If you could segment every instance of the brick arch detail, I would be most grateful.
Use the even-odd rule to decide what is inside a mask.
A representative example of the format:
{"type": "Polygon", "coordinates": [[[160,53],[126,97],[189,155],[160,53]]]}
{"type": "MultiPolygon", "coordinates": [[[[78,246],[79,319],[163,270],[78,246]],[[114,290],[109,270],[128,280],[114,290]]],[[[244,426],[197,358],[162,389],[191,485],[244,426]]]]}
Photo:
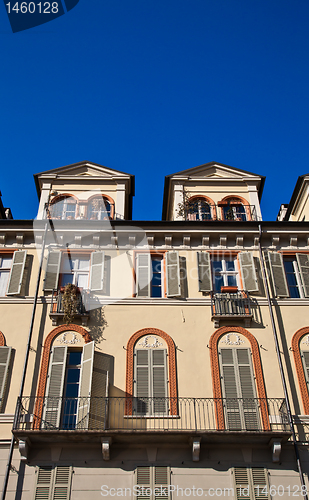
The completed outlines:
{"type": "Polygon", "coordinates": [[[87,205],[88,207],[92,200],[101,196],[104,200],[104,198],[110,203],[111,207],[111,218],[113,219],[115,215],[115,202],[113,198],[106,194],[101,194],[97,193],[88,198],[87,203],[87,205]]]}
{"type": "Polygon", "coordinates": [[[176,350],[174,342],[168,334],[161,330],[154,328],[145,328],[140,330],[139,330],[131,336],[127,344],[127,355],[126,378],[126,396],[133,397],[134,362],[134,347],[137,341],[142,337],[146,335],[158,336],[165,340],[168,348],[168,367],[169,371],[168,375],[169,383],[169,396],[171,399],[171,403],[170,407],[172,416],[177,414],[177,390],[176,367],[176,350]]]}
{"type": "Polygon", "coordinates": [[[42,357],[38,387],[37,394],[37,399],[35,411],[36,418],[34,422],[34,428],[37,429],[39,428],[42,414],[43,406],[43,400],[45,393],[47,378],[49,364],[50,354],[52,343],[56,336],[63,332],[73,331],[81,334],[86,344],[92,341],[92,339],[88,331],[82,327],[78,325],[72,324],[67,325],[61,325],[53,329],[48,335],[45,340],[42,357]]]}
{"type": "Polygon", "coordinates": [[[211,337],[209,342],[211,362],[213,389],[214,398],[216,399],[216,411],[217,425],[219,430],[225,429],[224,414],[222,402],[222,398],[221,381],[219,361],[218,344],[219,339],[222,335],[235,332],[243,335],[250,342],[253,360],[253,364],[256,382],[258,397],[261,400],[260,405],[263,427],[264,430],[270,430],[269,418],[268,413],[265,387],[260,356],[259,347],[256,338],[248,331],[242,327],[233,327],[229,326],[219,328],[211,337]]]}
{"type": "Polygon", "coordinates": [[[208,203],[212,205],[215,205],[214,201],[208,196],[201,194],[191,196],[188,200],[188,202],[193,201],[197,199],[202,199],[208,203]]]}
{"type": "Polygon", "coordinates": [[[6,345],[6,341],[3,333],[0,331],[0,346],[4,346],[6,345]]]}
{"type": "Polygon", "coordinates": [[[299,344],[301,339],[304,335],[309,334],[309,327],[304,327],[300,329],[293,335],[291,344],[293,352],[295,365],[302,399],[304,410],[307,416],[309,413],[309,398],[308,389],[301,357],[300,348],[299,344]]]}
{"type": "Polygon", "coordinates": [[[238,195],[227,195],[229,196],[225,196],[220,202],[229,201],[229,199],[237,199],[244,205],[248,206],[249,204],[249,202],[244,198],[238,195]]]}
{"type": "Polygon", "coordinates": [[[80,202],[79,201],[78,197],[76,195],[69,193],[60,193],[53,198],[50,203],[50,206],[58,202],[59,201],[63,198],[72,198],[76,200],[76,203],[80,202]]]}

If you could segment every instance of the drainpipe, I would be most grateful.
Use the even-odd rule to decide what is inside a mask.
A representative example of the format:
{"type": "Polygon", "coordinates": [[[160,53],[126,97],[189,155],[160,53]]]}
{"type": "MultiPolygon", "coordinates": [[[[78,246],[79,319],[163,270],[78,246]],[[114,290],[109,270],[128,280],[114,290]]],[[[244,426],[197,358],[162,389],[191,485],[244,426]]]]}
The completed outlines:
{"type": "MultiPolygon", "coordinates": [[[[18,412],[20,405],[20,401],[22,397],[25,381],[28,361],[30,349],[34,323],[35,316],[40,282],[45,246],[48,227],[50,225],[52,230],[54,229],[52,221],[50,219],[46,221],[42,243],[42,247],[39,268],[37,279],[36,288],[33,305],[31,318],[28,336],[28,340],[24,362],[24,366],[22,376],[20,390],[15,411],[13,429],[16,425],[18,416],[18,412]]],[[[1,500],[5,500],[11,466],[12,459],[14,448],[15,441],[15,437],[13,434],[12,436],[7,465],[4,481],[3,489],[2,493],[1,500]]]]}
{"type": "Polygon", "coordinates": [[[265,287],[268,305],[271,321],[272,328],[276,351],[284,393],[285,401],[287,409],[288,419],[292,437],[300,482],[302,486],[302,490],[305,494],[302,493],[303,499],[308,500],[307,492],[303,473],[300,458],[299,451],[294,428],[287,388],[279,346],[278,337],[276,328],[268,283],[266,276],[265,263],[261,245],[262,231],[261,225],[259,223],[259,252],[262,271],[264,285],[265,287]]]}

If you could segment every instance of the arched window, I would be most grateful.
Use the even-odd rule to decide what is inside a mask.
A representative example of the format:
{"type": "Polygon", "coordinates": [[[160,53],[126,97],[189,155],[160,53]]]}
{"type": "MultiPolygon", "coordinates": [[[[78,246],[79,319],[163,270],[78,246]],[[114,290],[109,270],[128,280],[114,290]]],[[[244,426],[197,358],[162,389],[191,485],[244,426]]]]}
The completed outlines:
{"type": "Polygon", "coordinates": [[[222,208],[222,219],[225,220],[243,221],[252,220],[249,212],[249,207],[243,203],[243,201],[238,197],[229,197],[224,199],[220,204],[222,208]]]}
{"type": "Polygon", "coordinates": [[[76,208],[77,206],[76,199],[69,195],[64,195],[59,197],[52,201],[49,210],[49,214],[50,218],[55,219],[76,219],[76,208]]]}
{"type": "Polygon", "coordinates": [[[87,219],[94,220],[107,220],[113,217],[113,205],[110,200],[106,197],[100,196],[96,196],[90,200],[88,206],[87,215],[87,219]]]}
{"type": "Polygon", "coordinates": [[[292,346],[298,379],[305,413],[307,416],[309,413],[309,327],[304,327],[295,333],[292,339],[292,346]]]}
{"type": "Polygon", "coordinates": [[[200,221],[209,220],[213,220],[211,204],[203,197],[194,197],[188,200],[188,204],[186,212],[186,220],[202,220],[200,221]]]}

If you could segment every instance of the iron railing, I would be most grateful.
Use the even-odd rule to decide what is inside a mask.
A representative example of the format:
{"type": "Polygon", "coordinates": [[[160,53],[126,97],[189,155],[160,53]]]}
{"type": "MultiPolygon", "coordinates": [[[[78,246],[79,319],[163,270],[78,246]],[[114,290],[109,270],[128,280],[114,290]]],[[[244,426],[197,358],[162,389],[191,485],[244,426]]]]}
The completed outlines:
{"type": "MultiPolygon", "coordinates": [[[[75,315],[84,315],[89,313],[89,291],[85,290],[81,290],[77,295],[76,311],[75,315]]],[[[50,315],[57,314],[64,314],[63,305],[63,298],[64,292],[61,290],[53,290],[51,301],[50,315]]]]}
{"type": "Polygon", "coordinates": [[[23,397],[18,402],[18,410],[14,425],[14,431],[81,431],[132,431],[136,432],[163,431],[240,432],[244,431],[257,432],[278,432],[289,431],[288,418],[284,399],[278,398],[274,399],[204,398],[152,398],[118,397],[77,398],[23,397]]]}
{"type": "Polygon", "coordinates": [[[251,317],[252,315],[251,307],[250,302],[250,298],[248,292],[241,290],[233,293],[211,292],[211,308],[213,317],[223,317],[240,316],[251,317]]]}
{"type": "Polygon", "coordinates": [[[243,222],[250,221],[257,221],[258,219],[255,205],[228,204],[224,205],[206,204],[199,205],[196,203],[191,206],[186,207],[183,209],[183,213],[185,220],[198,221],[216,221],[220,220],[225,221],[239,221],[243,222]]]}

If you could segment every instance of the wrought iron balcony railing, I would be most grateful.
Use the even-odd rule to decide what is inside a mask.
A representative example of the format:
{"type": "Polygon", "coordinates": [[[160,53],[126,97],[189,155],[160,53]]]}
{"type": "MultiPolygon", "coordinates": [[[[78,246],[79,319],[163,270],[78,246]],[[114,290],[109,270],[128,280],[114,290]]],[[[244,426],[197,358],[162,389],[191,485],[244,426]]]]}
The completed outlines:
{"type": "Polygon", "coordinates": [[[184,207],[182,215],[184,216],[185,220],[196,221],[238,221],[242,222],[251,221],[257,221],[258,219],[255,205],[227,204],[221,204],[217,205],[213,204],[206,204],[200,205],[196,203],[191,206],[184,207]]]}
{"type": "Polygon", "coordinates": [[[211,292],[211,302],[212,320],[217,321],[221,319],[229,318],[230,319],[234,317],[240,319],[238,318],[242,318],[246,320],[250,323],[253,315],[251,308],[250,297],[247,291],[241,290],[232,293],[228,292],[211,292]]]}
{"type": "Polygon", "coordinates": [[[162,432],[170,431],[175,432],[241,432],[245,431],[254,433],[273,432],[289,432],[288,418],[284,400],[279,398],[273,399],[243,399],[231,398],[227,399],[195,398],[143,398],[127,397],[77,398],[23,397],[18,402],[18,412],[13,427],[13,431],[66,431],[70,432],[83,431],[101,431],[162,432]]]}
{"type": "MultiPolygon", "coordinates": [[[[57,324],[57,320],[63,318],[64,314],[63,299],[64,294],[64,290],[60,289],[53,291],[51,299],[51,304],[50,311],[49,315],[52,320],[52,323],[55,327],[57,324]]],[[[76,297],[77,300],[76,305],[75,317],[81,318],[83,325],[87,325],[87,322],[89,318],[89,291],[85,290],[80,290],[76,297]]]]}

